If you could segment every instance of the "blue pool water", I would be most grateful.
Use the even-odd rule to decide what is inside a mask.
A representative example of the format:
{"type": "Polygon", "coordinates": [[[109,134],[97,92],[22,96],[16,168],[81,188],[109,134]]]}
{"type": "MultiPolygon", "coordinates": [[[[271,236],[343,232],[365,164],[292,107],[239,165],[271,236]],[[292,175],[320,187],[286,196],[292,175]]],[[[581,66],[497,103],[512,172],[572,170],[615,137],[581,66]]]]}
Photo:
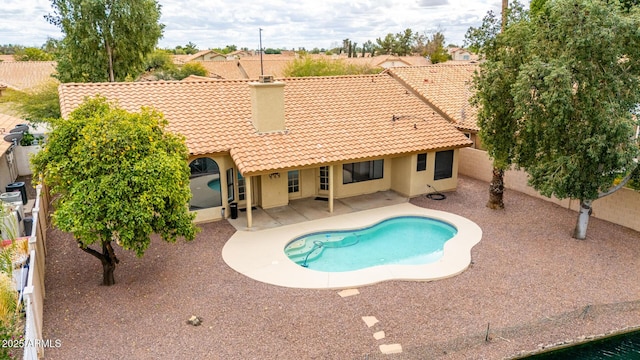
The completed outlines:
{"type": "Polygon", "coordinates": [[[220,181],[219,179],[215,179],[208,182],[207,185],[210,189],[217,191],[219,191],[221,190],[220,185],[220,181]]]}
{"type": "Polygon", "coordinates": [[[449,224],[441,221],[424,217],[412,216],[404,216],[386,220],[367,228],[345,231],[328,231],[304,235],[293,240],[285,248],[285,253],[288,257],[299,265],[315,270],[329,272],[351,271],[381,265],[397,264],[406,265],[417,265],[435,262],[442,257],[445,242],[453,237],[457,232],[456,228],[449,224]]]}

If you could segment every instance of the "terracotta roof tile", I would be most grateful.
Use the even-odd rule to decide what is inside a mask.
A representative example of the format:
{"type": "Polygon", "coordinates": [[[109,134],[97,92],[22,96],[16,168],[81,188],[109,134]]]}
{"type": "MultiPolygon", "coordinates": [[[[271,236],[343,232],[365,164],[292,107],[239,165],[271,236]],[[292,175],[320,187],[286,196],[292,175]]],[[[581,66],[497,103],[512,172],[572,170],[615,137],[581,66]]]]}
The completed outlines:
{"type": "Polygon", "coordinates": [[[202,65],[209,73],[209,76],[213,78],[219,77],[223,79],[248,79],[247,75],[244,71],[240,66],[238,60],[229,60],[227,61],[193,61],[193,63],[197,63],[202,65]]]}
{"type": "Polygon", "coordinates": [[[195,155],[228,151],[243,174],[247,175],[282,169],[440,149],[469,146],[471,142],[428,105],[387,74],[382,75],[298,78],[284,79],[285,113],[285,131],[258,134],[252,123],[250,88],[247,80],[211,80],[199,82],[156,82],[132,83],[64,84],[60,86],[61,111],[65,117],[87,97],[99,94],[116,101],[122,107],[130,111],[138,111],[141,106],[151,106],[164,113],[169,122],[169,130],[185,135],[190,152],[195,155]]]}
{"type": "Polygon", "coordinates": [[[1,56],[0,54],[0,61],[7,62],[14,62],[15,60],[14,55],[6,55],[2,54],[1,56]]]}
{"type": "MultiPolygon", "coordinates": [[[[263,59],[263,69],[265,75],[271,75],[277,78],[282,78],[284,75],[284,70],[288,64],[292,62],[295,58],[291,57],[284,57],[277,59],[271,58],[267,59],[263,59]]],[[[244,57],[239,60],[240,65],[248,77],[250,79],[257,80],[261,74],[260,57],[256,56],[257,57],[244,57]]]]}
{"type": "Polygon", "coordinates": [[[22,91],[34,88],[52,79],[51,75],[55,74],[56,62],[50,61],[16,61],[12,62],[0,62],[0,84],[4,84],[10,88],[22,91]]]}
{"type": "Polygon", "coordinates": [[[389,69],[389,73],[442,112],[449,120],[455,123],[458,128],[466,130],[478,131],[477,120],[477,109],[468,103],[472,93],[472,80],[474,72],[478,68],[478,64],[472,63],[455,63],[447,62],[440,64],[416,67],[401,67],[389,69]]]}

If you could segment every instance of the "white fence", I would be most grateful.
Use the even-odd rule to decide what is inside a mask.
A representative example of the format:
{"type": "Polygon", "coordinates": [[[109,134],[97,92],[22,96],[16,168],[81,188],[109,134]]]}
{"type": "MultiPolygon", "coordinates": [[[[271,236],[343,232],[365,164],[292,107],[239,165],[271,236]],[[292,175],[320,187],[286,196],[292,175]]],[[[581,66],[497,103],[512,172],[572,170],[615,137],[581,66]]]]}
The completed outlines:
{"type": "Polygon", "coordinates": [[[46,235],[48,208],[48,191],[43,191],[42,186],[38,185],[36,189],[36,197],[35,204],[32,211],[33,225],[29,241],[30,260],[27,284],[23,291],[23,298],[26,316],[25,324],[24,353],[23,359],[27,360],[35,360],[44,357],[44,348],[45,342],[43,338],[43,309],[45,293],[44,281],[45,277],[46,235]]]}

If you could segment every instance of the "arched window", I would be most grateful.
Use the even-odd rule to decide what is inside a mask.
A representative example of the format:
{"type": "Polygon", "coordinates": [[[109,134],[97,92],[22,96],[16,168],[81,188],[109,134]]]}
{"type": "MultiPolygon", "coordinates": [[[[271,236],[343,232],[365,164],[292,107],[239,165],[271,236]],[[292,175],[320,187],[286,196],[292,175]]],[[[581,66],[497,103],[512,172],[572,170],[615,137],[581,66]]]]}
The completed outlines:
{"type": "Polygon", "coordinates": [[[192,194],[192,198],[190,202],[190,210],[196,210],[222,206],[221,188],[220,181],[220,172],[218,164],[213,160],[209,158],[196,158],[189,165],[191,171],[190,182],[190,186],[192,194]]]}

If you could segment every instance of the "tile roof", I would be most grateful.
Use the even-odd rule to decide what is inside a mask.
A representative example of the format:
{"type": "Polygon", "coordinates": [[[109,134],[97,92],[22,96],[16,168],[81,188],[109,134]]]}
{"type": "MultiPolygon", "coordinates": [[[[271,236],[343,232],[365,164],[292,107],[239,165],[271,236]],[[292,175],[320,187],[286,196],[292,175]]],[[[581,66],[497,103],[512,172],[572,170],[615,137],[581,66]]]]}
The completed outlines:
{"type": "Polygon", "coordinates": [[[446,63],[415,67],[400,67],[389,69],[389,73],[437,109],[460,129],[478,131],[477,120],[477,109],[468,103],[472,93],[471,84],[474,72],[478,68],[478,64],[472,63],[444,62],[446,63]]]}
{"type": "Polygon", "coordinates": [[[225,79],[248,79],[247,75],[244,71],[240,66],[238,60],[229,60],[227,61],[192,61],[193,63],[197,63],[203,66],[209,73],[209,77],[215,78],[219,77],[225,79]]]}
{"type": "MultiPolygon", "coordinates": [[[[284,77],[284,70],[288,64],[292,62],[295,58],[293,57],[284,57],[278,59],[274,58],[263,59],[263,67],[265,75],[271,75],[277,78],[281,78],[284,77]]],[[[250,80],[251,79],[256,80],[261,74],[260,56],[254,57],[245,57],[238,60],[242,68],[250,80]]]]}
{"type": "Polygon", "coordinates": [[[9,148],[12,144],[3,140],[5,135],[9,134],[10,130],[14,128],[16,125],[26,123],[28,122],[23,119],[4,114],[0,113],[0,156],[4,154],[9,148]]]}
{"type": "Polygon", "coordinates": [[[195,155],[223,152],[229,152],[241,172],[246,175],[264,173],[275,170],[433,150],[468,146],[472,143],[459,131],[430,107],[387,74],[380,75],[295,78],[284,79],[285,113],[285,131],[258,134],[252,123],[250,88],[247,80],[204,80],[200,82],[173,82],[62,84],[59,89],[62,115],[66,116],[88,96],[100,94],[116,102],[127,111],[139,111],[141,106],[151,106],[164,113],[169,123],[168,130],[183,134],[190,152],[195,155]]]}
{"type": "Polygon", "coordinates": [[[7,62],[14,62],[15,60],[14,55],[6,55],[2,54],[4,55],[0,55],[0,61],[7,62]]]}
{"type": "Polygon", "coordinates": [[[55,74],[56,62],[50,61],[17,61],[13,62],[0,62],[0,84],[3,84],[13,89],[22,91],[34,88],[52,79],[51,75],[55,74]]]}

